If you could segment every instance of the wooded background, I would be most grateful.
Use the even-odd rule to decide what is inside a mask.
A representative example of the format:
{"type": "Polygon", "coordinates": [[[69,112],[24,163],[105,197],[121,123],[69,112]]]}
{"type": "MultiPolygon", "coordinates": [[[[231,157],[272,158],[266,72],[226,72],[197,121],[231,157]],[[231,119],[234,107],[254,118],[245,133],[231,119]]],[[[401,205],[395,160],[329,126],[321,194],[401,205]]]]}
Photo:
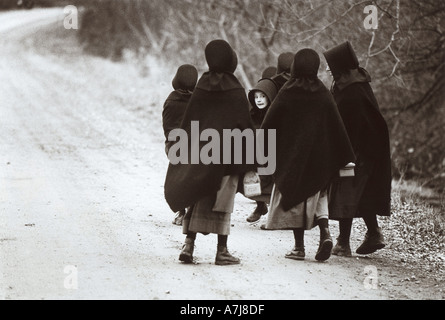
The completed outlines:
{"type": "MultiPolygon", "coordinates": [[[[68,3],[84,7],[78,34],[86,52],[116,60],[121,59],[127,49],[139,56],[154,55],[176,66],[185,63],[194,64],[201,73],[206,70],[204,51],[205,45],[213,39],[220,38],[227,40],[238,53],[239,64],[236,74],[248,90],[254,85],[266,67],[276,65],[278,54],[289,51],[295,53],[302,48],[309,47],[319,52],[322,62],[320,77],[328,87],[333,83],[325,70],[326,64],[322,52],[347,40],[351,42],[359,58],[361,65],[369,71],[373,79],[372,85],[390,129],[394,178],[415,179],[444,193],[445,168],[445,0],[380,0],[372,1],[350,0],[260,0],[119,0],[99,0],[95,1],[73,0],[68,3]],[[375,5],[378,13],[378,29],[366,29],[364,23],[368,15],[364,10],[367,5],[375,5]]],[[[40,1],[46,6],[51,0],[40,1]]]]}

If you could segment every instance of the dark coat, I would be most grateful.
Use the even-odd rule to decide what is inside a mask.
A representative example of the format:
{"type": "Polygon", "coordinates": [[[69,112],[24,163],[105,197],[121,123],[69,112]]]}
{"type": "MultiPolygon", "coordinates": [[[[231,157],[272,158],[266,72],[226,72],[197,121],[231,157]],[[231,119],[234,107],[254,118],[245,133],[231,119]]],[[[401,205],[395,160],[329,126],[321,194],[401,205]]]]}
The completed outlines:
{"type": "Polygon", "coordinates": [[[278,92],[290,78],[290,74],[286,72],[282,72],[273,76],[271,79],[275,82],[277,89],[278,92]]]}
{"type": "Polygon", "coordinates": [[[165,139],[166,152],[168,155],[168,151],[174,142],[168,141],[168,135],[173,129],[180,128],[183,117],[188,103],[191,97],[192,93],[191,91],[178,89],[172,92],[171,93],[166,100],[163,107],[162,118],[163,127],[165,139]]]}
{"type": "Polygon", "coordinates": [[[335,99],[357,159],[354,178],[339,179],[333,183],[330,194],[330,215],[332,219],[360,217],[368,215],[375,215],[390,216],[391,188],[391,168],[389,134],[387,124],[380,111],[379,106],[369,83],[370,79],[369,75],[362,69],[361,73],[366,74],[367,80],[334,87],[333,95],[335,99]]]}
{"type": "Polygon", "coordinates": [[[277,129],[277,155],[277,166],[274,176],[275,184],[282,195],[281,206],[286,211],[326,188],[342,167],[355,159],[346,131],[333,98],[328,89],[317,79],[311,90],[304,90],[298,79],[291,78],[284,86],[278,94],[265,117],[262,127],[264,129],[277,129]]]}
{"type": "MultiPolygon", "coordinates": [[[[165,197],[171,209],[175,212],[188,207],[194,204],[201,199],[213,195],[218,191],[223,177],[229,175],[240,175],[255,169],[257,165],[241,164],[217,164],[191,164],[190,160],[191,150],[191,121],[199,121],[199,133],[206,129],[214,129],[218,131],[222,144],[223,130],[228,129],[232,130],[237,128],[241,130],[249,129],[253,130],[253,125],[249,113],[249,105],[245,90],[233,74],[227,73],[205,72],[199,81],[193,93],[183,119],[181,126],[187,133],[189,140],[189,160],[188,164],[169,165],[164,187],[165,197]]],[[[199,150],[208,143],[200,141],[199,150]]]]}
{"type": "Polygon", "coordinates": [[[268,107],[264,109],[252,108],[251,107],[250,113],[255,129],[259,129],[260,128],[269,107],[268,107]]]}

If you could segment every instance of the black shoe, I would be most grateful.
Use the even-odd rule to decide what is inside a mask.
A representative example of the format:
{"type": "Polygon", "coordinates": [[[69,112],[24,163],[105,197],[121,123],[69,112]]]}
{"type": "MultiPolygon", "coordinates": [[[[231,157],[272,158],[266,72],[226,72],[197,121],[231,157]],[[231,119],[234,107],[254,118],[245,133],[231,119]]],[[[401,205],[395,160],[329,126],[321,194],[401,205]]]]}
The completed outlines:
{"type": "Polygon", "coordinates": [[[331,255],[332,250],[333,246],[333,242],[328,229],[324,230],[323,230],[322,234],[321,234],[319,247],[317,252],[315,258],[318,261],[323,261],[328,260],[331,255]]]}
{"type": "Polygon", "coordinates": [[[261,217],[262,216],[268,213],[268,209],[266,203],[262,202],[257,202],[257,206],[253,213],[246,219],[247,222],[252,223],[259,221],[261,217]]]}
{"type": "Polygon", "coordinates": [[[359,254],[364,255],[373,253],[376,251],[385,247],[384,238],[380,228],[378,228],[376,233],[374,234],[370,234],[369,231],[366,233],[365,238],[361,245],[357,248],[356,253],[359,254]]]}

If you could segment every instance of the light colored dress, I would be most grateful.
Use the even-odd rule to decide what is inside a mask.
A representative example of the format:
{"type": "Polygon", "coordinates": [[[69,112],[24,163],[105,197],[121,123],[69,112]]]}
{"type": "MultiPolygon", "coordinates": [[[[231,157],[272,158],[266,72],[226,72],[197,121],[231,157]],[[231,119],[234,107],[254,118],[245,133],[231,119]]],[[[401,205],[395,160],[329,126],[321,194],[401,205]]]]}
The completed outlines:
{"type": "Polygon", "coordinates": [[[238,186],[239,175],[236,175],[223,177],[219,191],[214,195],[199,200],[186,214],[183,221],[183,233],[186,234],[190,231],[198,233],[207,234],[230,235],[231,217],[234,207],[234,201],[238,186]]]}
{"type": "Polygon", "coordinates": [[[328,200],[326,192],[318,192],[310,198],[287,211],[284,210],[280,204],[282,195],[275,185],[272,191],[270,208],[266,224],[266,229],[275,230],[285,230],[303,228],[306,230],[310,230],[316,226],[319,219],[328,219],[328,200]]]}

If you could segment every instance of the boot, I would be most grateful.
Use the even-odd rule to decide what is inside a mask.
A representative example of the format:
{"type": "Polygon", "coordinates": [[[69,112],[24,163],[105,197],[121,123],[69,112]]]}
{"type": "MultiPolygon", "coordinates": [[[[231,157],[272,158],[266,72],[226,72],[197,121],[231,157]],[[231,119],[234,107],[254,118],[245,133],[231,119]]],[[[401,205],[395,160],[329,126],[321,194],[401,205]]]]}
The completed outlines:
{"type": "Polygon", "coordinates": [[[194,244],[194,240],[189,238],[186,238],[182,249],[179,258],[179,260],[185,263],[190,264],[188,263],[193,263],[193,258],[194,244]]]}
{"type": "Polygon", "coordinates": [[[249,215],[249,216],[246,220],[247,222],[252,223],[259,221],[261,217],[262,216],[266,214],[267,214],[268,210],[266,203],[262,202],[257,202],[257,206],[253,213],[249,215]]]}
{"type": "Polygon", "coordinates": [[[357,248],[356,253],[364,255],[373,253],[376,251],[385,247],[384,238],[380,228],[377,228],[375,232],[371,233],[368,230],[365,236],[365,238],[361,245],[357,248]]]}
{"type": "Polygon", "coordinates": [[[215,264],[218,265],[229,265],[240,264],[240,259],[233,256],[228,252],[227,247],[218,245],[217,247],[217,251],[215,260],[215,264]]]}
{"type": "Polygon", "coordinates": [[[344,240],[339,237],[337,238],[337,242],[336,244],[332,250],[332,254],[338,256],[348,257],[352,257],[352,254],[349,242],[349,240],[344,240]]]}
{"type": "Polygon", "coordinates": [[[333,242],[330,234],[329,227],[324,226],[320,226],[320,241],[318,250],[316,254],[315,259],[318,261],[324,261],[328,259],[330,257],[333,246],[333,242]]]}

